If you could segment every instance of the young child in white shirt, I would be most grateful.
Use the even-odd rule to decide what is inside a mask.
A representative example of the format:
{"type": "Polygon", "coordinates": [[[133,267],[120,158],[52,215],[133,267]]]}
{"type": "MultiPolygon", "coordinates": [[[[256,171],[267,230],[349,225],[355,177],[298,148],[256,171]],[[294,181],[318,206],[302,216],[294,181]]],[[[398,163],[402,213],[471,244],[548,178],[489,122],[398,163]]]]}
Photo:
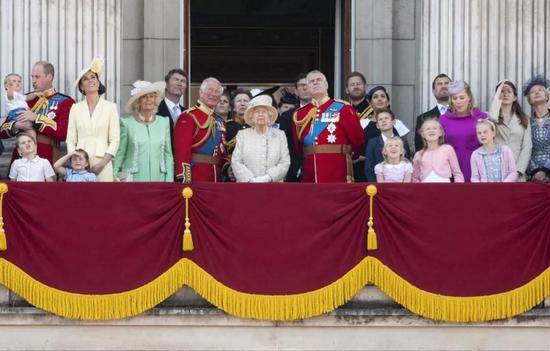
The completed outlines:
{"type": "MultiPolygon", "coordinates": [[[[4,78],[4,83],[5,93],[3,97],[3,104],[6,108],[7,121],[16,121],[19,114],[20,114],[30,109],[27,102],[32,100],[39,96],[42,96],[42,93],[34,92],[25,95],[22,93],[23,85],[22,78],[19,74],[11,73],[4,78]]],[[[34,130],[27,130],[27,133],[36,138],[36,134],[34,130]]]]}
{"type": "Polygon", "coordinates": [[[43,182],[44,181],[51,182],[55,181],[55,173],[50,163],[47,159],[40,158],[37,154],[37,148],[36,139],[32,136],[25,132],[20,132],[16,138],[16,146],[21,158],[14,161],[11,166],[9,174],[9,178],[13,181],[43,182]]]}

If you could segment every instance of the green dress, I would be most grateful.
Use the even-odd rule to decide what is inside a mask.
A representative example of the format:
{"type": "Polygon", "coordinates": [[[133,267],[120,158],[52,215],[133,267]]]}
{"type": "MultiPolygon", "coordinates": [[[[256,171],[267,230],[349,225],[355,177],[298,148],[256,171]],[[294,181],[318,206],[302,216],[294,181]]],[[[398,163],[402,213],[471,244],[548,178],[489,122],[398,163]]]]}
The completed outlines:
{"type": "Polygon", "coordinates": [[[170,126],[168,118],[156,115],[154,123],[148,124],[144,124],[139,122],[131,115],[120,119],[120,145],[113,163],[115,177],[125,181],[142,182],[154,181],[163,182],[174,182],[174,163],[170,138],[170,126]]]}

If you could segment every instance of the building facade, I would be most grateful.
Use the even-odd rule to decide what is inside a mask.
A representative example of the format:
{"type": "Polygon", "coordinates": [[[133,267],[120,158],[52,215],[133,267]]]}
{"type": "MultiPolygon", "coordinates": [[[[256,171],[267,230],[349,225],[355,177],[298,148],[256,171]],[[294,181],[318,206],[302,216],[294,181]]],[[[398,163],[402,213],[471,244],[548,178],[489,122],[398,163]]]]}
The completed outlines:
{"type": "MultiPolygon", "coordinates": [[[[78,73],[95,55],[104,57],[106,64],[102,80],[107,87],[107,98],[122,107],[129,98],[132,83],[137,80],[161,81],[167,71],[175,67],[184,67],[190,74],[192,88],[186,104],[191,102],[198,83],[205,73],[200,62],[213,66],[230,57],[239,68],[229,78],[230,84],[249,86],[290,85],[292,76],[300,70],[323,67],[330,79],[335,97],[342,97],[346,73],[355,70],[365,73],[369,86],[385,85],[391,95],[391,104],[397,116],[413,129],[416,116],[436,103],[431,94],[431,80],[440,72],[468,81],[481,108],[487,110],[497,82],[506,77],[520,85],[534,74],[550,75],[550,0],[342,0],[320,1],[325,18],[305,24],[300,10],[310,1],[287,1],[293,6],[277,1],[218,1],[216,6],[206,6],[199,0],[0,0],[0,77],[13,72],[23,74],[26,92],[32,90],[30,72],[34,62],[44,59],[54,63],[56,70],[55,88],[79,100],[83,99],[73,84],[78,73]],[[270,70],[268,76],[245,75],[247,68],[270,70]],[[277,68],[291,65],[296,71],[283,70],[284,79],[278,79],[277,68]],[[246,55],[238,65],[239,52],[231,51],[231,45],[237,45],[246,55]],[[287,57],[269,56],[284,49],[287,57]],[[241,24],[233,19],[242,13],[246,14],[241,24]],[[209,53],[220,60],[206,62],[209,53]],[[294,61],[286,59],[294,52],[299,59],[294,61]],[[259,28],[254,19],[269,23],[259,28]],[[266,57],[274,59],[272,68],[266,57]],[[256,3],[271,5],[264,9],[256,3]]],[[[392,350],[492,350],[501,349],[546,350],[550,348],[547,335],[550,329],[550,300],[539,308],[510,320],[472,325],[433,322],[408,313],[375,288],[368,287],[346,306],[329,315],[303,321],[281,323],[238,319],[224,315],[187,289],[183,289],[157,309],[132,319],[108,322],[85,322],[66,320],[32,308],[14,294],[0,287],[0,349],[89,350],[241,349],[392,350]]]]}
{"type": "Polygon", "coordinates": [[[267,1],[261,7],[248,0],[231,2],[186,0],[103,0],[85,1],[1,0],[0,5],[0,75],[18,71],[25,76],[26,90],[30,89],[30,69],[35,61],[46,58],[57,67],[56,87],[61,91],[80,99],[72,84],[77,72],[97,54],[106,59],[105,83],[108,88],[107,97],[122,105],[128,98],[132,82],[139,79],[160,80],[171,67],[184,67],[189,71],[192,85],[196,85],[207,73],[221,75],[222,81],[227,71],[235,72],[229,83],[234,85],[257,86],[273,84],[288,85],[294,72],[322,67],[334,87],[333,95],[343,97],[343,85],[347,73],[355,69],[365,74],[369,85],[384,85],[389,89],[393,108],[399,118],[412,128],[415,116],[433,104],[430,82],[440,72],[448,73],[451,77],[468,81],[481,108],[487,109],[497,83],[506,77],[520,85],[535,73],[547,75],[550,70],[550,52],[548,45],[550,34],[550,2],[543,0],[441,0],[331,0],[317,3],[317,8],[305,8],[323,18],[316,23],[294,8],[307,7],[307,3],[267,1]],[[256,31],[249,29],[258,23],[268,23],[256,31]]]}

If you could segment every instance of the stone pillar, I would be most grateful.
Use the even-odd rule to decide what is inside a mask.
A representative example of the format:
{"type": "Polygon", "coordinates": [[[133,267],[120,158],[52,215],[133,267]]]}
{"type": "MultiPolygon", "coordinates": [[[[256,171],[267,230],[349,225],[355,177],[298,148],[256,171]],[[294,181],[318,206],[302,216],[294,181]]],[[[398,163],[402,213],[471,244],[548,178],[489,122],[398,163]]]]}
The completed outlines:
{"type": "Polygon", "coordinates": [[[166,72],[175,67],[181,67],[180,42],[180,28],[181,6],[182,0],[160,0],[156,1],[136,0],[122,0],[123,32],[123,43],[121,55],[121,59],[124,63],[122,78],[122,107],[128,99],[133,81],[139,80],[158,81],[164,79],[166,72]]]}
{"type": "Polygon", "coordinates": [[[146,80],[155,81],[162,80],[167,72],[172,68],[181,67],[180,50],[180,30],[181,10],[182,0],[162,0],[158,1],[144,1],[145,24],[144,29],[144,50],[143,54],[144,58],[144,75],[146,80]]]}
{"type": "Polygon", "coordinates": [[[415,94],[416,74],[418,62],[416,53],[415,6],[416,2],[408,0],[356,0],[356,32],[355,69],[365,74],[369,88],[375,85],[383,85],[388,89],[392,109],[401,120],[412,130],[415,111],[415,94]]]}
{"type": "Polygon", "coordinates": [[[124,106],[129,97],[132,83],[137,80],[143,80],[144,76],[143,70],[144,62],[143,48],[144,36],[144,0],[122,0],[122,20],[123,22],[121,60],[124,64],[122,66],[121,107],[121,115],[124,106]]]}

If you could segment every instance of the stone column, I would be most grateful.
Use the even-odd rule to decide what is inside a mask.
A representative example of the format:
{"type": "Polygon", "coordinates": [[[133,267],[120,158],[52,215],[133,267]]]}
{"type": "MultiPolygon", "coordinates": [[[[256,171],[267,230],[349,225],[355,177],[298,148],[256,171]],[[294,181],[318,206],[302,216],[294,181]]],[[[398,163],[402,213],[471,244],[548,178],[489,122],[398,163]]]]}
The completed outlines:
{"type": "Polygon", "coordinates": [[[416,74],[418,63],[416,33],[416,19],[415,15],[416,1],[404,0],[356,0],[356,49],[355,54],[356,70],[365,74],[369,88],[375,85],[383,85],[388,89],[392,109],[401,120],[412,130],[415,111],[415,86],[417,79],[416,74]]]}

